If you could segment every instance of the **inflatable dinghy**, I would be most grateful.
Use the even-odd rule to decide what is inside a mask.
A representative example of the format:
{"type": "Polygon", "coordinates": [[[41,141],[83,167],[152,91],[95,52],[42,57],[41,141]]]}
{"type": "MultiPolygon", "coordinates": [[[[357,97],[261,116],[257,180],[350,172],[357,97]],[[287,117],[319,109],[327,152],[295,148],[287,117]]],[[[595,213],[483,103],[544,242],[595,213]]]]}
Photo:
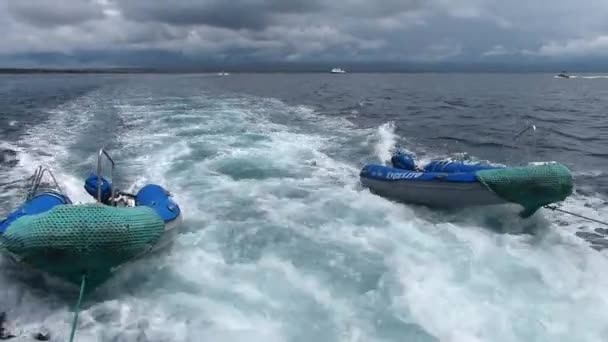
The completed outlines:
{"type": "Polygon", "coordinates": [[[372,164],[364,166],[360,173],[361,184],[375,194],[400,202],[440,208],[456,208],[513,203],[519,204],[525,208],[520,215],[525,218],[532,215],[541,207],[548,204],[562,201],[572,193],[573,181],[571,173],[565,166],[558,163],[538,163],[520,167],[510,167],[479,162],[475,163],[449,159],[443,160],[434,160],[421,167],[417,165],[412,155],[406,153],[398,152],[391,157],[392,166],[372,164]]]}
{"type": "Polygon", "coordinates": [[[0,221],[0,250],[18,262],[76,284],[80,284],[82,276],[86,275],[89,288],[93,288],[108,279],[117,268],[130,261],[163,247],[173,238],[182,219],[180,207],[171,199],[171,194],[159,185],[147,184],[134,194],[117,191],[109,179],[101,175],[101,157],[106,156],[111,163],[113,176],[114,162],[104,149],[100,149],[98,159],[97,172],[92,174],[86,179],[84,187],[89,194],[96,198],[96,203],[74,204],[62,190],[50,170],[41,166],[34,172],[31,185],[23,204],[10,213],[4,220],[0,221]],[[42,182],[46,172],[50,178],[51,182],[42,182]]]}

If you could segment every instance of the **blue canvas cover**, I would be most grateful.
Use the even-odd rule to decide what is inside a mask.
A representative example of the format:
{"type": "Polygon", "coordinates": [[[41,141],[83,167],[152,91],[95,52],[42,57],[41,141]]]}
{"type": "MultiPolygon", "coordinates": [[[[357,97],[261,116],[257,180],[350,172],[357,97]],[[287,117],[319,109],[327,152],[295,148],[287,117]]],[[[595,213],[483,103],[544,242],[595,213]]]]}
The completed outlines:
{"type": "Polygon", "coordinates": [[[395,154],[391,157],[391,162],[393,166],[393,167],[406,170],[416,170],[417,166],[413,156],[409,154],[400,152],[395,154]]]}
{"type": "MultiPolygon", "coordinates": [[[[97,200],[97,191],[98,177],[96,173],[91,173],[85,181],[84,189],[93,197],[97,200]]],[[[106,204],[111,195],[112,191],[112,186],[110,182],[105,178],[101,176],[101,202],[106,204]]]]}
{"type": "Polygon", "coordinates": [[[180,207],[170,198],[170,194],[161,186],[154,184],[149,184],[140,189],[136,196],[135,200],[137,206],[147,206],[153,208],[165,223],[175,220],[180,214],[180,207]]]}
{"type": "Polygon", "coordinates": [[[424,170],[427,172],[443,172],[447,173],[466,172],[473,172],[481,170],[496,169],[505,167],[484,163],[469,163],[453,160],[447,159],[445,160],[434,160],[425,165],[424,170]]]}
{"type": "Polygon", "coordinates": [[[9,226],[16,220],[22,216],[39,214],[48,211],[54,207],[59,205],[72,204],[69,198],[58,193],[52,193],[41,193],[27,201],[7,216],[4,220],[0,221],[0,233],[4,233],[9,226]]]}

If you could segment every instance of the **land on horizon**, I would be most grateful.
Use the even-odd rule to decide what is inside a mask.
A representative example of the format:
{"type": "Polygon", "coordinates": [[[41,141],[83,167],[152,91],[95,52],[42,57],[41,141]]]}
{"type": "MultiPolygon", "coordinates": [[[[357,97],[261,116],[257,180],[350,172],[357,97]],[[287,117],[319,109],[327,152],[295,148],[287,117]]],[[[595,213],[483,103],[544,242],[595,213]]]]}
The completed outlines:
{"type": "Polygon", "coordinates": [[[548,66],[544,67],[498,66],[476,65],[428,65],[418,66],[398,65],[394,66],[370,65],[337,65],[311,66],[294,65],[260,66],[234,65],[223,67],[214,66],[204,67],[0,67],[0,74],[42,74],[63,73],[78,74],[107,73],[133,74],[142,73],[217,73],[221,72],[240,73],[328,73],[334,67],[341,67],[349,73],[559,73],[563,71],[570,73],[608,73],[606,68],[560,68],[548,66]]]}

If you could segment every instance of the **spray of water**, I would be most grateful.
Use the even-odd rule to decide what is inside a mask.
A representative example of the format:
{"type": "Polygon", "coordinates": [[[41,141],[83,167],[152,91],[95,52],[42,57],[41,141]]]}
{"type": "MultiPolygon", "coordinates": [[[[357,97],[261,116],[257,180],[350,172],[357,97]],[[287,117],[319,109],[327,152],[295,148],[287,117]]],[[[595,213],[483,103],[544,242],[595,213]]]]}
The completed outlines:
{"type": "Polygon", "coordinates": [[[386,163],[390,161],[391,155],[396,144],[397,140],[397,136],[395,133],[395,125],[392,121],[384,124],[379,127],[376,134],[377,136],[377,142],[375,145],[375,155],[379,158],[381,162],[386,163]]]}

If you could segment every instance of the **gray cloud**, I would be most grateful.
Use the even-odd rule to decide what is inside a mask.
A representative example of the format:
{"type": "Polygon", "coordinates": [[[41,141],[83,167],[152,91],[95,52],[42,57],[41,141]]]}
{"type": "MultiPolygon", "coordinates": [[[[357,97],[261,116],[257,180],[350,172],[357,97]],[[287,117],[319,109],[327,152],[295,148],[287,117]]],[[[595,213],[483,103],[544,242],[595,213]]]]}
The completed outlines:
{"type": "Polygon", "coordinates": [[[293,1],[273,0],[269,1],[255,0],[234,0],[230,1],[218,0],[205,0],[201,1],[191,0],[180,0],[167,2],[161,1],[129,0],[116,1],[116,6],[121,9],[125,18],[137,21],[159,22],[177,25],[206,25],[234,29],[262,29],[275,22],[277,16],[281,14],[296,13],[302,14],[320,9],[320,4],[314,0],[297,0],[293,1]]]}
{"type": "Polygon", "coordinates": [[[92,0],[55,0],[51,1],[43,0],[17,0],[17,1],[7,1],[7,11],[17,19],[36,27],[47,28],[63,25],[74,25],[95,19],[102,19],[105,15],[102,7],[99,3],[92,0]]]}
{"type": "Polygon", "coordinates": [[[130,51],[155,50],[197,58],[210,58],[249,61],[309,61],[327,60],[364,61],[382,60],[391,61],[467,61],[518,60],[524,58],[562,58],[608,55],[608,23],[604,15],[608,10],[608,3],[602,0],[589,0],[582,3],[576,0],[555,0],[550,3],[521,0],[388,0],[380,1],[358,0],[231,0],[177,0],[167,1],[145,0],[20,0],[16,1],[0,0],[0,29],[4,33],[0,45],[0,55],[55,52],[74,55],[87,51],[113,51],[127,56],[130,51]]]}

